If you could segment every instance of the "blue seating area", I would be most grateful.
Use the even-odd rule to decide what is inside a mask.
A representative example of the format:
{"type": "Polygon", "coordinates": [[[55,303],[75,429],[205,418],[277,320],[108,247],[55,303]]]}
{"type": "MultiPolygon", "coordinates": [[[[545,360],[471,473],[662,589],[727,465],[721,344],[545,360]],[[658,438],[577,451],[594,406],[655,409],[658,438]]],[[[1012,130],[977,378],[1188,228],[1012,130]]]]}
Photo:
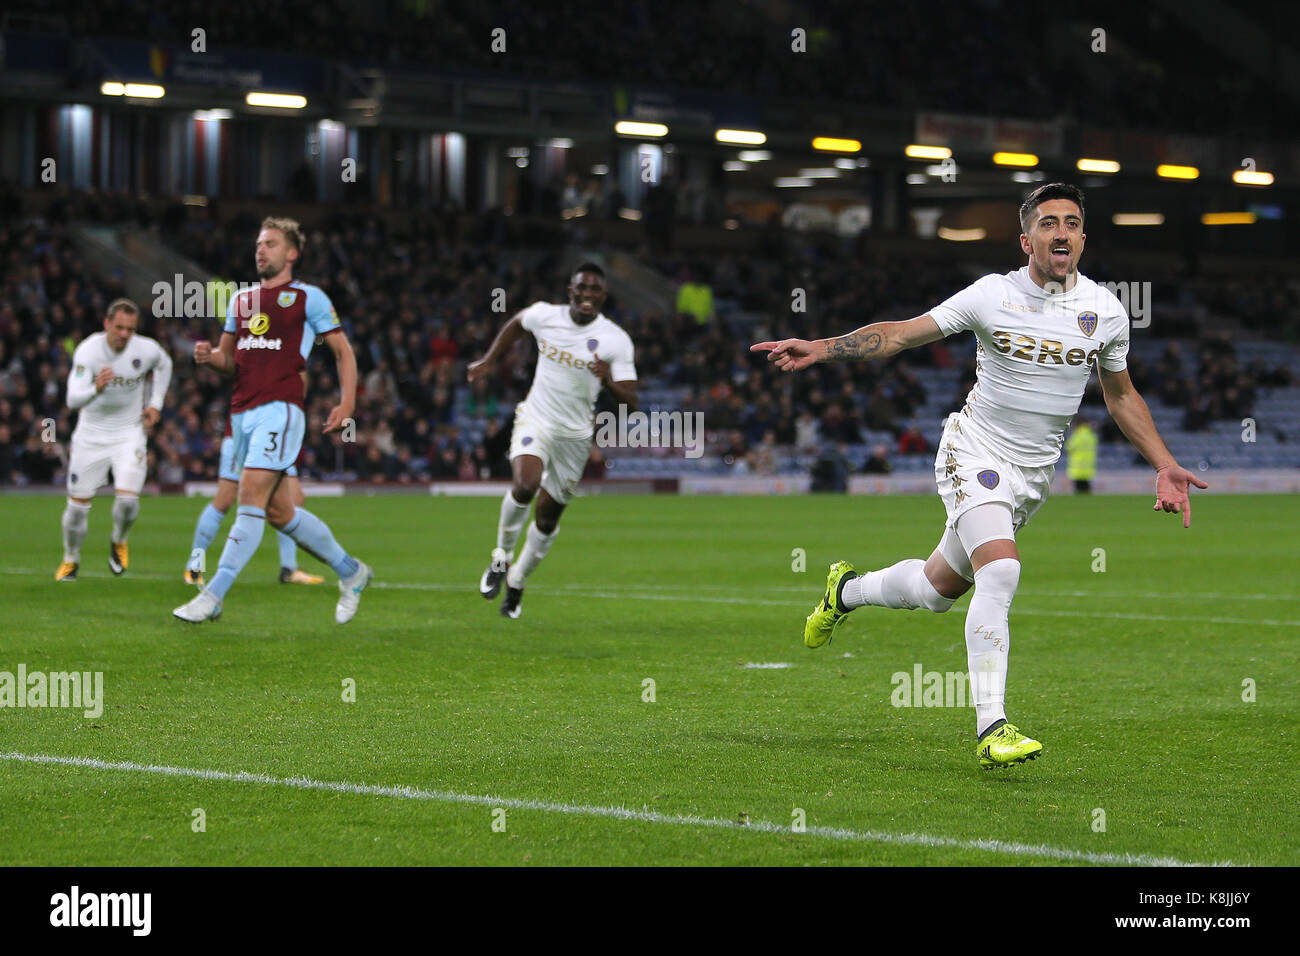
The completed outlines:
{"type": "MultiPolygon", "coordinates": [[[[1157,396],[1146,396],[1157,425],[1173,453],[1190,468],[1204,463],[1210,468],[1300,468],[1300,387],[1259,389],[1253,413],[1257,424],[1254,442],[1244,442],[1241,421],[1214,421],[1206,432],[1182,431],[1184,409],[1163,405],[1157,396]]],[[[608,450],[611,477],[645,479],[737,473],[734,465],[724,462],[711,444],[706,455],[696,459],[685,458],[679,450],[635,449],[608,450]]],[[[944,417],[957,408],[958,392],[969,367],[969,356],[959,350],[954,368],[924,370],[923,378],[928,398],[912,418],[932,448],[939,444],[944,417]]],[[[893,433],[862,430],[863,442],[847,447],[847,459],[858,469],[878,443],[888,447],[894,475],[931,472],[934,453],[899,455],[893,433]]],[[[1247,341],[1235,344],[1243,366],[1261,358],[1271,365],[1288,364],[1300,380],[1300,350],[1273,342],[1247,341]]],[[[648,411],[679,409],[688,390],[649,381],[641,387],[641,406],[648,411]]],[[[1125,441],[1101,443],[1098,467],[1110,471],[1141,466],[1139,455],[1125,441]]],[[[776,461],[776,474],[785,475],[807,473],[818,456],[783,448],[776,461]]],[[[1135,342],[1133,353],[1150,368],[1156,364],[1167,343],[1158,339],[1135,342]]],[[[487,421],[461,413],[454,419],[466,440],[477,443],[483,436],[487,421]]],[[[1102,406],[1083,406],[1096,423],[1107,417],[1102,406]]],[[[508,424],[512,408],[501,411],[502,424],[508,424]]]]}

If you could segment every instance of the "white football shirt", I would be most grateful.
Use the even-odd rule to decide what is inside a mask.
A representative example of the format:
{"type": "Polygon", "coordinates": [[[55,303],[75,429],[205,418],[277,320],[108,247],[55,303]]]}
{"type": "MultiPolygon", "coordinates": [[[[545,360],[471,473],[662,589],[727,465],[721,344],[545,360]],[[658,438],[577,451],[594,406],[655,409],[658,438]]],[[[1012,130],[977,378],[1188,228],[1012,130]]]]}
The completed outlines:
{"type": "Polygon", "coordinates": [[[1113,372],[1124,371],[1129,347],[1129,317],[1116,295],[1080,273],[1072,291],[1050,294],[1031,280],[1027,266],[1005,275],[988,274],[930,311],[945,336],[969,329],[977,338],[976,381],[961,412],[971,420],[984,443],[1011,463],[1027,467],[1043,467],[1056,463],[1066,429],[1079,407],[1094,364],[1113,372]]]}
{"type": "Polygon", "coordinates": [[[539,301],[520,312],[522,326],[535,337],[538,347],[538,361],[531,388],[519,407],[530,421],[561,438],[590,438],[593,433],[593,411],[602,383],[587,367],[594,358],[607,362],[614,382],[635,380],[634,349],[630,336],[616,324],[601,314],[589,323],[581,325],[574,321],[567,304],[552,304],[539,301]]]}
{"type": "Polygon", "coordinates": [[[68,383],[66,400],[69,408],[81,411],[74,434],[97,441],[108,440],[137,433],[142,427],[141,414],[145,406],[161,409],[170,381],[173,365],[171,358],[155,339],[137,333],[132,335],[121,352],[115,352],[108,346],[105,332],[96,332],[82,341],[74,352],[68,383]],[[101,369],[107,366],[113,370],[114,376],[102,392],[96,393],[95,380],[101,369]],[[143,395],[145,378],[150,371],[155,373],[148,399],[143,395]]]}

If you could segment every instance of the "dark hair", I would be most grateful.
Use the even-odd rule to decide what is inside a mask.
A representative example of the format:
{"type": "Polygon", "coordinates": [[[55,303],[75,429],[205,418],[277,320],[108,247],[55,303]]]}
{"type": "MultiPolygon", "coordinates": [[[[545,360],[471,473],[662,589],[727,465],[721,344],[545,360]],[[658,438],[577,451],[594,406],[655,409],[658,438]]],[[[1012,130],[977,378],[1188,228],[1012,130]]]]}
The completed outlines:
{"type": "Polygon", "coordinates": [[[1047,200],[1062,199],[1073,201],[1079,207],[1081,219],[1085,212],[1084,195],[1081,189],[1073,185],[1058,182],[1043,185],[1033,190],[1020,207],[1019,216],[1023,232],[1027,234],[1033,214],[1039,205],[1047,200]]]}
{"type": "Polygon", "coordinates": [[[603,280],[605,277],[605,272],[599,265],[591,261],[587,261],[576,267],[571,273],[571,277],[584,272],[589,272],[599,275],[603,280]]]}

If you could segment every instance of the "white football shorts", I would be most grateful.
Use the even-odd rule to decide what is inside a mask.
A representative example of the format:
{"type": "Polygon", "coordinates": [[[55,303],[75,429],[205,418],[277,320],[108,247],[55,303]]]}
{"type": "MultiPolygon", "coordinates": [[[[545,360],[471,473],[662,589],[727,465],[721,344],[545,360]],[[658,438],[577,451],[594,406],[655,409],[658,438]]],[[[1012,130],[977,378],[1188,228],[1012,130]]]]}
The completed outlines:
{"type": "Polygon", "coordinates": [[[979,505],[989,502],[1000,502],[1010,506],[1012,513],[1013,528],[1016,532],[1027,523],[1049,497],[1055,466],[1023,467],[1007,462],[978,441],[968,418],[955,413],[948,417],[935,461],[936,486],[947,511],[947,528],[953,528],[961,515],[979,505]]]}
{"type": "Polygon", "coordinates": [[[578,438],[559,437],[529,421],[523,412],[516,408],[509,455],[512,461],[523,454],[539,457],[543,464],[541,487],[558,503],[567,504],[575,494],[590,455],[592,441],[590,437],[578,438]]]}
{"type": "Polygon", "coordinates": [[[76,498],[92,498],[100,486],[107,483],[111,471],[115,489],[136,494],[141,492],[147,476],[147,441],[145,431],[141,428],[114,438],[91,438],[75,432],[71,439],[67,481],[68,496],[76,498]]]}

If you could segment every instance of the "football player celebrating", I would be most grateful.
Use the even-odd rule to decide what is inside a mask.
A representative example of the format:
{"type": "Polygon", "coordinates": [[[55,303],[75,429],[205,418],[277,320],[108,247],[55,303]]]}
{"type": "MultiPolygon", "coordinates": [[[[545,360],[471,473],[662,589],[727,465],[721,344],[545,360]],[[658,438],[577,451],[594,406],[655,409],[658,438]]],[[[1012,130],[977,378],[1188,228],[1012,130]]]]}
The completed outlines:
{"type": "Polygon", "coordinates": [[[1155,470],[1155,510],[1182,514],[1184,527],[1190,527],[1190,486],[1208,486],[1178,464],[1161,439],[1146,404],[1132,384],[1126,366],[1130,327],[1125,309],[1114,295],[1077,271],[1084,244],[1084,195],[1077,187],[1054,182],[1034,190],[1020,208],[1021,244],[1028,265],[1005,275],[989,274],[922,316],[905,321],[875,323],[834,339],[766,341],[752,346],[782,371],[796,372],[818,362],[882,359],[968,329],[976,335],[976,381],[960,413],[948,416],[935,465],[936,484],[948,514],[945,531],[929,559],[905,559],[889,567],[861,574],[843,560],[832,565],[824,596],[805,623],[804,643],[811,648],[827,643],[848,612],[863,605],[944,612],[973,585],[975,589],[965,620],[965,638],[977,724],[976,755],[982,767],[1007,766],[1037,757],[1043,747],[1007,721],[1004,706],[1009,647],[1008,614],[1022,571],[1015,535],[1047,500],[1065,429],[1079,408],[1093,365],[1097,366],[1107,408],[1124,433],[1155,470]]]}
{"type": "Polygon", "coordinates": [[[291,273],[304,245],[299,223],[289,218],[266,218],[256,239],[255,256],[260,285],[232,296],[219,346],[203,341],[195,343],[194,360],[236,377],[231,403],[231,426],[234,448],[232,467],[240,468],[237,514],[213,578],[192,600],[172,611],[178,619],[195,623],[220,617],[226,594],[261,542],[267,520],[337,572],[340,592],[335,613],[336,622],[345,623],[355,615],[361,594],[374,576],[370,568],[343,550],[326,524],[308,510],[295,506],[288,482],[282,480],[298,456],[305,430],[302,337],[320,335],[333,351],[339,374],[342,401],[330,412],[323,431],[340,430],[354,411],[357,375],[355,356],[329,299],[320,288],[294,279],[291,273]]]}
{"type": "Polygon", "coordinates": [[[516,407],[510,450],[514,485],[502,499],[496,546],[478,587],[482,596],[490,600],[498,594],[504,581],[507,591],[499,610],[504,617],[519,618],[524,582],[547,554],[557,533],[559,519],[576,490],[591,451],[594,405],[602,387],[608,388],[616,401],[635,409],[637,389],[633,342],[624,330],[599,312],[608,295],[603,269],[592,263],[583,263],[571,274],[568,305],[536,302],[512,317],[496,336],[485,356],[467,367],[470,383],[488,374],[496,363],[526,331],[535,337],[539,352],[534,378],[527,396],[516,407]],[[534,516],[518,559],[512,563],[514,548],[535,497],[534,516]]]}
{"type": "Polygon", "coordinates": [[[81,546],[88,529],[88,518],[95,492],[111,472],[115,487],[108,565],[115,575],[121,575],[129,565],[127,535],[139,513],[139,498],[147,473],[147,431],[157,423],[172,373],[172,359],[155,339],[137,334],[140,308],[129,299],[117,299],[108,305],[103,331],[88,336],[75,350],[65,399],[69,409],[81,411],[72,437],[67,481],[68,499],[62,521],[64,548],[63,560],[55,574],[55,581],[76,581],[81,546]],[[148,398],[143,397],[145,377],[154,373],[148,398]]]}

